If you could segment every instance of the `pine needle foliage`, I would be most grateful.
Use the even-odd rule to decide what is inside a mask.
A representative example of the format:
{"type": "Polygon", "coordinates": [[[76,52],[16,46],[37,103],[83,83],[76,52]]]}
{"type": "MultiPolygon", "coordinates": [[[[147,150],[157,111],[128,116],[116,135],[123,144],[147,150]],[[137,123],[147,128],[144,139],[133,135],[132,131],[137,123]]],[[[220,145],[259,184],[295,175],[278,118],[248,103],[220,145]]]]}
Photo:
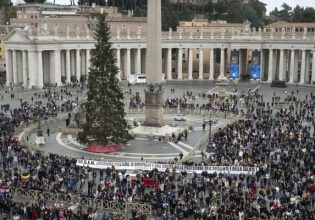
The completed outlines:
{"type": "Polygon", "coordinates": [[[99,14],[94,37],[97,42],[94,49],[91,53],[91,66],[89,70],[87,101],[85,102],[83,107],[86,112],[86,119],[82,126],[83,131],[79,133],[78,140],[82,143],[89,143],[91,139],[98,144],[105,146],[109,144],[126,144],[131,138],[127,130],[127,123],[125,119],[124,105],[123,101],[124,99],[122,90],[119,86],[119,82],[117,78],[118,70],[116,63],[116,56],[114,51],[111,47],[110,38],[110,28],[106,20],[106,14],[99,14]]]}

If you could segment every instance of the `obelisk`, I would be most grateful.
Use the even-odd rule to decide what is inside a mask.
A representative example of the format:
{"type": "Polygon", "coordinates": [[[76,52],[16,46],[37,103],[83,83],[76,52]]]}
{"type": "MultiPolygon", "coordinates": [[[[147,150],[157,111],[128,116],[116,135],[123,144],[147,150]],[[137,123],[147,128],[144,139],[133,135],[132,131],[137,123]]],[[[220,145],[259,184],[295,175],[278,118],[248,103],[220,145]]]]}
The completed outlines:
{"type": "Polygon", "coordinates": [[[145,91],[145,119],[144,124],[145,126],[160,127],[164,126],[163,113],[163,89],[161,85],[162,81],[162,59],[161,36],[161,0],[148,0],[147,11],[147,25],[148,29],[147,34],[146,64],[146,78],[148,87],[145,91]]]}

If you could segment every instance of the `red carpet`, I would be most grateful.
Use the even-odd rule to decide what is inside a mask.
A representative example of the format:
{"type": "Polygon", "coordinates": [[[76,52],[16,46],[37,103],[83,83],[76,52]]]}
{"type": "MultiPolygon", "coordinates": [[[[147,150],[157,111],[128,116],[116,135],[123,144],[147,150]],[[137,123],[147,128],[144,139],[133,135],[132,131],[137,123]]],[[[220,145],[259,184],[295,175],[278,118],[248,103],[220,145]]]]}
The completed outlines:
{"type": "Polygon", "coordinates": [[[106,146],[102,146],[95,144],[91,144],[87,146],[86,150],[90,152],[97,153],[103,153],[105,154],[110,153],[117,152],[121,150],[121,147],[119,145],[115,144],[108,145],[106,146]]]}

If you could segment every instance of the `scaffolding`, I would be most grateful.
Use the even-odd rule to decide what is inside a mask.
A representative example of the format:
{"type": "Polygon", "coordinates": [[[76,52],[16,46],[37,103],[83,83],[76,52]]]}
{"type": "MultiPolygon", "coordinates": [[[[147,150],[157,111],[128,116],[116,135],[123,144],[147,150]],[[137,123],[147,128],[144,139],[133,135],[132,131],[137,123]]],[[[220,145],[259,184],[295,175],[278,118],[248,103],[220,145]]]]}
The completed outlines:
{"type": "Polygon", "coordinates": [[[44,191],[33,190],[18,188],[10,188],[10,192],[12,199],[28,199],[34,201],[39,201],[54,202],[71,205],[80,205],[83,207],[91,207],[99,209],[124,213],[127,215],[130,214],[131,210],[135,210],[139,213],[146,215],[152,216],[152,209],[151,205],[143,203],[128,202],[120,201],[112,201],[108,200],[77,196],[69,193],[59,193],[44,191]]]}

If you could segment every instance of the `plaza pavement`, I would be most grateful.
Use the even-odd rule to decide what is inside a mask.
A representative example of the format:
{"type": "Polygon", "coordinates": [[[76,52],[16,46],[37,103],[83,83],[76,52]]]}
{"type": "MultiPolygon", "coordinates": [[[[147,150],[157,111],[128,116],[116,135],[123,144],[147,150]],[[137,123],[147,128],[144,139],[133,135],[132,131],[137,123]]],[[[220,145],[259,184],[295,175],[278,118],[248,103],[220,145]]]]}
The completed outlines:
{"type": "MultiPolygon", "coordinates": [[[[49,127],[51,131],[51,136],[46,138],[46,145],[41,148],[45,151],[75,157],[96,158],[100,159],[105,158],[111,160],[127,160],[131,161],[138,160],[142,157],[144,161],[148,161],[171,160],[180,153],[187,154],[192,150],[201,137],[208,133],[208,125],[206,131],[202,131],[202,124],[204,117],[200,115],[187,115],[187,122],[178,122],[178,126],[184,126],[188,123],[196,129],[188,135],[188,139],[177,143],[153,140],[149,140],[138,138],[129,142],[123,151],[109,155],[98,154],[86,152],[83,145],[79,144],[74,136],[60,133],[58,129],[64,125],[64,121],[56,121],[48,123],[42,123],[44,133],[46,133],[46,128],[49,127]]],[[[243,91],[247,92],[248,90],[253,91],[259,90],[260,94],[264,94],[264,99],[270,102],[273,95],[279,96],[284,98],[287,92],[299,90],[298,96],[302,98],[315,91],[314,87],[289,86],[286,88],[272,88],[267,84],[259,84],[242,82],[235,85],[231,83],[227,87],[227,91],[232,92],[235,88],[239,92],[243,91]]],[[[170,82],[165,85],[164,100],[168,97],[172,98],[181,97],[189,91],[195,96],[203,92],[211,91],[215,92],[219,88],[214,82],[200,81],[192,82],[186,81],[179,82],[170,82]],[[171,88],[176,90],[171,94],[171,88]]],[[[16,95],[14,99],[10,99],[10,93],[5,94],[3,89],[0,94],[4,96],[0,101],[0,104],[10,104],[12,108],[18,107],[20,103],[20,98],[24,101],[31,102],[31,98],[34,92],[42,94],[44,91],[14,91],[16,95]]],[[[128,87],[126,83],[122,83],[123,90],[126,94],[126,98],[125,102],[127,103],[128,94],[131,89],[131,93],[139,92],[141,99],[144,100],[144,95],[143,90],[147,87],[144,85],[135,85],[128,87]]],[[[78,88],[71,89],[73,97],[64,97],[64,100],[73,100],[77,97],[81,100],[85,99],[85,93],[78,92],[78,88]]],[[[219,117],[219,123],[213,126],[213,131],[220,126],[225,126],[230,120],[219,117]]],[[[176,114],[165,114],[165,120],[167,124],[173,123],[173,118],[176,114]]],[[[144,114],[128,114],[126,118],[142,118],[144,114]]],[[[35,140],[35,133],[32,133],[29,138],[31,142],[35,140]]],[[[48,99],[40,98],[45,103],[48,99]]],[[[196,157],[201,156],[197,154],[196,157]]]]}

